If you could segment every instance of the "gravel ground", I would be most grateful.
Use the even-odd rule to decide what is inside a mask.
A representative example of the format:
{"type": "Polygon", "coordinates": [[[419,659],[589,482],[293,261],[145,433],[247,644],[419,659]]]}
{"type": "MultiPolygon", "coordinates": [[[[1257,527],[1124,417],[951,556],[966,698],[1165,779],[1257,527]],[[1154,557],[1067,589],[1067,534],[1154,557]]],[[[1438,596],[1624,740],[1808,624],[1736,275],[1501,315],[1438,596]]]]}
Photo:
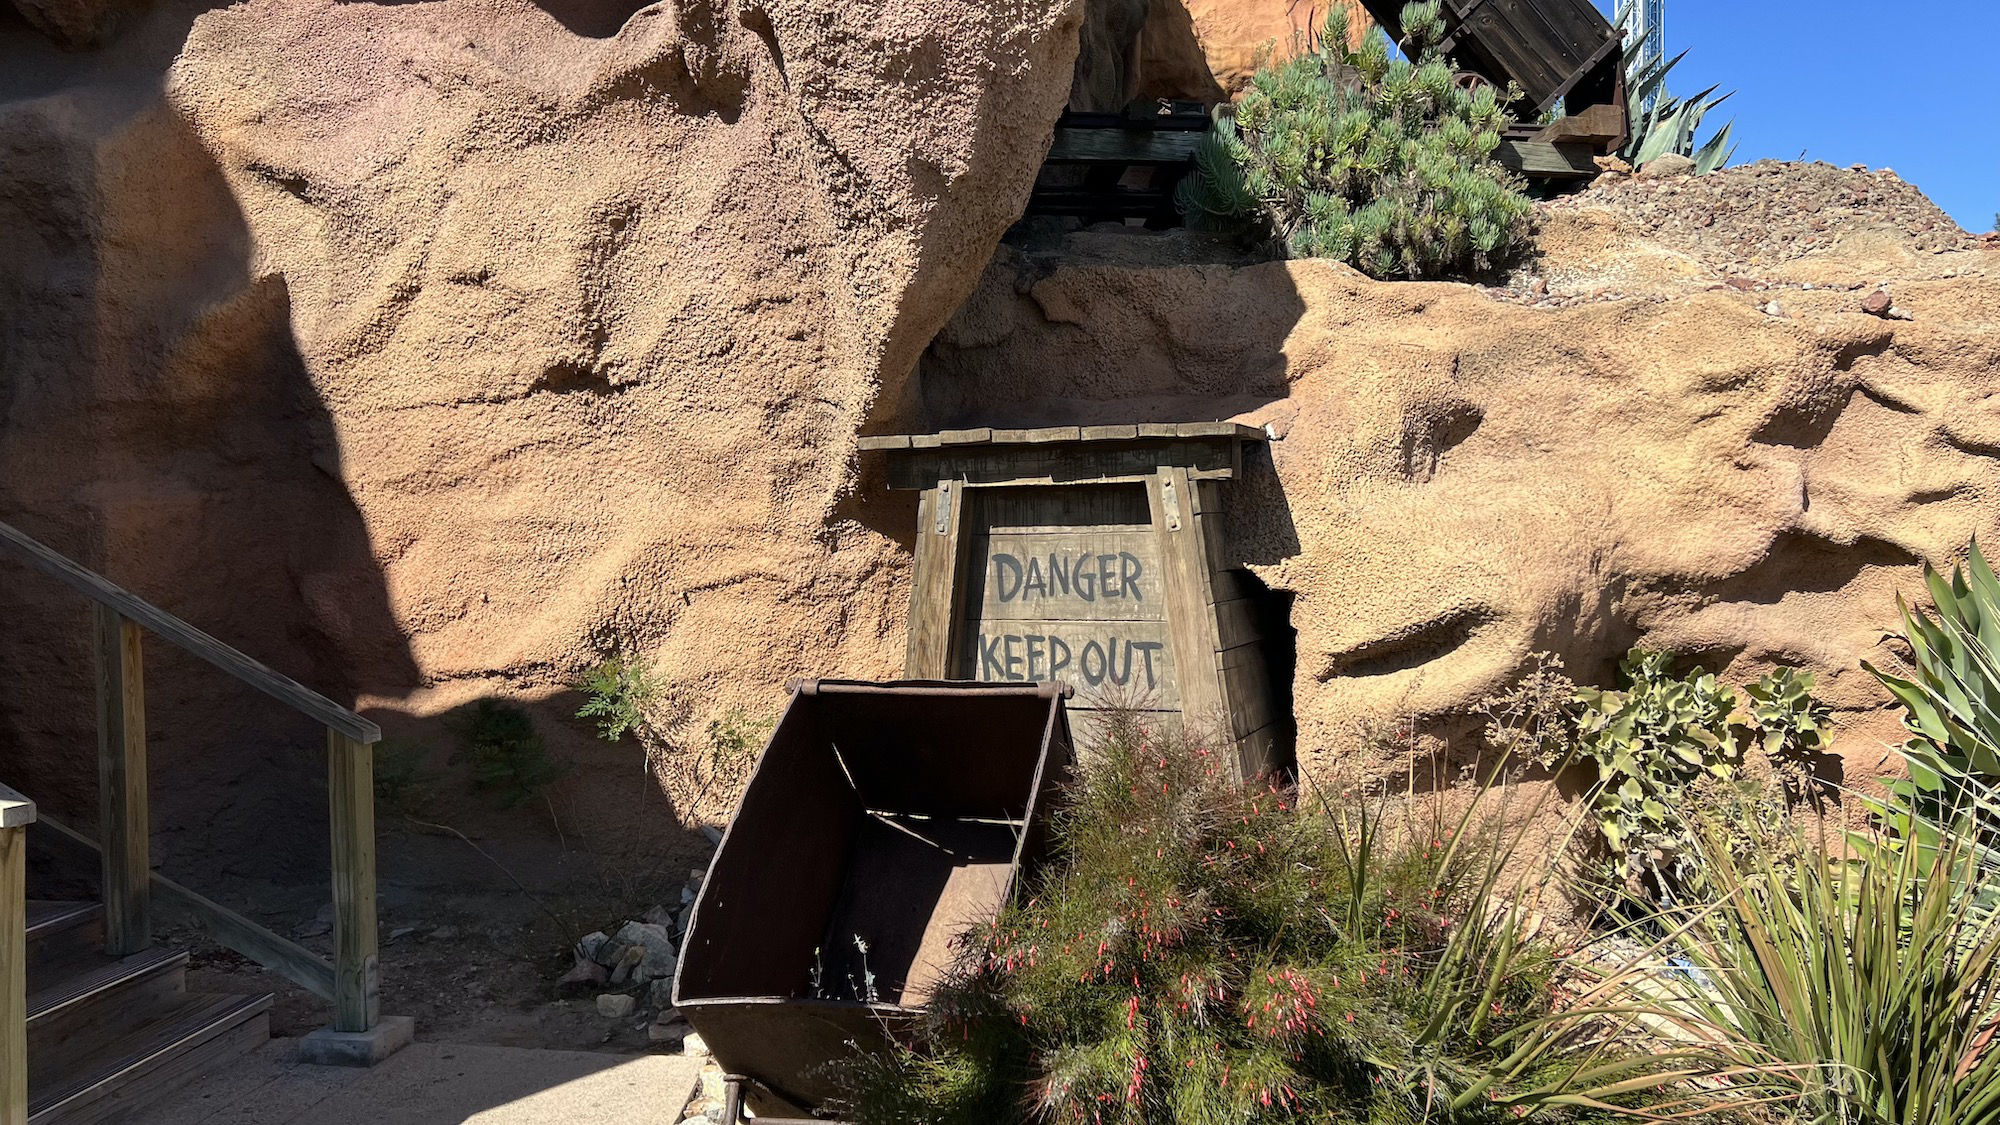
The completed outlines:
{"type": "Polygon", "coordinates": [[[1543,204],[1543,214],[1553,216],[1586,210],[1610,210],[1642,228],[1648,237],[1664,246],[1725,267],[1769,266],[1832,248],[1842,230],[1862,224],[1904,233],[1913,249],[1935,253],[1970,248],[1976,242],[1917,188],[1888,169],[1842,168],[1823,163],[1756,162],[1707,175],[1658,178],[1606,175],[1582,192],[1543,204]]]}
{"type": "MultiPolygon", "coordinates": [[[[1701,176],[1650,177],[1608,173],[1583,190],[1537,205],[1545,236],[1610,222],[1620,243],[1646,254],[1680,259],[1693,275],[1673,280],[1630,275],[1620,268],[1566,268],[1566,250],[1552,245],[1548,257],[1526,263],[1489,292],[1497,299],[1548,307],[1633,298],[1664,300],[1690,287],[1729,287],[1747,292],[1814,287],[1768,280],[1765,274],[1802,259],[1840,254],[1844,241],[1862,236],[1920,257],[2000,248],[2000,238],[1969,235],[1914,186],[1887,169],[1763,161],[1701,176]],[[1601,284],[1590,283],[1591,274],[1601,274],[1601,284]]],[[[1872,288],[1876,279],[1857,277],[1849,285],[1819,287],[1872,288]]],[[[1978,255],[1977,259],[2000,265],[2000,256],[1978,255]]]]}

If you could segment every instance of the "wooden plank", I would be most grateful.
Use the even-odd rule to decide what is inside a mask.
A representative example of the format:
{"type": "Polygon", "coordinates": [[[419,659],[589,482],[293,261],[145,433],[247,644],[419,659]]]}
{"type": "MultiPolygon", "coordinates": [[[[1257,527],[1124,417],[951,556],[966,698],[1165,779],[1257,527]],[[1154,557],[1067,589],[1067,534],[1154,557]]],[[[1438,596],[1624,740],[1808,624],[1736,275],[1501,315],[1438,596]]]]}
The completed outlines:
{"type": "Polygon", "coordinates": [[[1016,431],[995,431],[996,443],[1002,441],[1016,441],[1033,444],[1043,444],[1076,441],[1081,440],[1081,428],[1077,426],[1058,426],[1016,431]]]}
{"type": "Polygon", "coordinates": [[[326,959],[167,877],[155,874],[152,882],[158,901],[183,909],[220,944],[295,982],[329,1003],[334,999],[335,969],[326,959]]]}
{"type": "Polygon", "coordinates": [[[9,525],[0,522],[0,547],[18,556],[35,569],[58,580],[240,680],[312,718],[362,743],[380,741],[379,726],[305,687],[80,566],[9,525]]]}
{"type": "Polygon", "coordinates": [[[1549,178],[1587,178],[1596,176],[1599,171],[1594,161],[1595,154],[1588,145],[1566,144],[1559,145],[1547,142],[1508,139],[1502,141],[1496,153],[1497,159],[1507,168],[1525,175],[1549,178]]]}
{"type": "Polygon", "coordinates": [[[1226,569],[1213,573],[1211,585],[1213,604],[1219,605],[1251,598],[1253,589],[1250,577],[1246,572],[1235,569],[1226,569]]]}
{"type": "Polygon", "coordinates": [[[111,956],[125,956],[150,947],[150,829],[143,668],[143,636],[140,627],[101,602],[93,606],[92,648],[95,665],[100,796],[99,808],[105,948],[111,956]]]}
{"type": "Polygon", "coordinates": [[[1259,643],[1262,638],[1261,619],[1255,602],[1247,599],[1221,603],[1213,607],[1218,622],[1218,644],[1220,650],[1226,651],[1242,645],[1259,643]]]}
{"type": "MultiPolygon", "coordinates": [[[[290,979],[322,999],[332,1001],[334,994],[334,968],[328,961],[309,950],[261,926],[242,915],[155,871],[150,879],[155,900],[183,910],[225,946],[290,979]]],[[[66,839],[92,851],[103,851],[97,841],[55,820],[43,816],[41,823],[66,839]]]]}
{"type": "Polygon", "coordinates": [[[909,449],[911,438],[907,435],[885,435],[879,436],[862,437],[858,439],[858,449],[865,452],[875,451],[909,449]]]}
{"type": "Polygon", "coordinates": [[[1088,441],[1123,440],[1136,439],[1138,435],[1137,425],[1098,425],[1083,427],[1081,432],[1083,440],[1088,441]]]}
{"type": "Polygon", "coordinates": [[[1240,738],[1238,744],[1238,759],[1240,772],[1247,777],[1263,776],[1275,769],[1280,758],[1278,736],[1280,728],[1274,722],[1240,738]]]}
{"type": "Polygon", "coordinates": [[[3,784],[0,784],[0,828],[12,828],[23,827],[36,821],[36,807],[33,801],[3,784]]]}
{"type": "MultiPolygon", "coordinates": [[[[0,826],[0,1125],[28,1125],[27,1055],[26,934],[26,898],[25,875],[26,831],[25,825],[0,826]]],[[[10,789],[10,800],[19,798],[10,789]]]]}
{"type": "Polygon", "coordinates": [[[1109,128],[1071,128],[1056,128],[1046,163],[1063,164],[1142,164],[1167,165],[1191,162],[1204,134],[1198,131],[1109,128]]]}
{"type": "Polygon", "coordinates": [[[1159,470],[1150,492],[1154,528],[1161,541],[1161,559],[1165,581],[1165,596],[1174,652],[1180,656],[1179,677],[1183,713],[1191,730],[1201,730],[1229,722],[1215,661],[1198,655],[1214,653],[1218,645],[1206,544],[1207,520],[1191,513],[1192,482],[1185,467],[1169,466],[1159,470]]]}
{"type": "Polygon", "coordinates": [[[968,552],[964,533],[968,500],[961,480],[938,480],[920,499],[906,646],[905,676],[914,679],[945,679],[950,673],[953,633],[962,593],[962,577],[968,552]]]}
{"type": "Polygon", "coordinates": [[[970,496],[968,512],[978,534],[1041,533],[1080,529],[1150,531],[1150,515],[1144,487],[1132,484],[1092,484],[1022,488],[981,488],[970,496]]]}
{"type": "Polygon", "coordinates": [[[1221,656],[1218,660],[1224,693],[1239,731],[1253,730],[1275,719],[1275,697],[1270,680],[1269,670],[1260,646],[1244,646],[1221,656]]]}
{"type": "Polygon", "coordinates": [[[1609,104],[1600,104],[1587,107],[1580,112],[1559,118],[1535,134],[1533,140],[1555,144],[1570,142],[1589,144],[1595,149],[1624,139],[1626,125],[1625,110],[1621,107],[1609,104]]]}
{"type": "Polygon", "coordinates": [[[1069,531],[981,535],[973,537],[966,604],[980,622],[1050,620],[1083,621],[1163,620],[1165,594],[1158,542],[1150,530],[1106,531],[1081,527],[1069,531]]]}
{"type": "Polygon", "coordinates": [[[329,797],[332,846],[331,880],[334,911],[333,1028],[340,1032],[363,1032],[379,1023],[379,977],[376,881],[376,845],[374,815],[373,748],[330,728],[328,734],[329,797]]]}
{"type": "Polygon", "coordinates": [[[1137,439],[1135,426],[1083,428],[1084,439],[1074,443],[1010,443],[924,448],[921,437],[913,437],[911,450],[891,454],[888,467],[890,488],[913,490],[930,489],[938,479],[961,479],[969,484],[990,487],[1046,483],[1070,484],[1114,480],[1144,482],[1164,464],[1185,464],[1196,479],[1230,479],[1238,474],[1240,442],[1230,439],[1137,439]]]}
{"type": "Polygon", "coordinates": [[[1080,707],[1133,707],[1141,709],[1173,709],[1181,706],[1180,676],[1169,626],[1162,620],[1111,622],[989,622],[969,629],[958,661],[959,678],[993,682],[1030,682],[1054,680],[1070,684],[1077,691],[1073,703],[1080,707]]]}

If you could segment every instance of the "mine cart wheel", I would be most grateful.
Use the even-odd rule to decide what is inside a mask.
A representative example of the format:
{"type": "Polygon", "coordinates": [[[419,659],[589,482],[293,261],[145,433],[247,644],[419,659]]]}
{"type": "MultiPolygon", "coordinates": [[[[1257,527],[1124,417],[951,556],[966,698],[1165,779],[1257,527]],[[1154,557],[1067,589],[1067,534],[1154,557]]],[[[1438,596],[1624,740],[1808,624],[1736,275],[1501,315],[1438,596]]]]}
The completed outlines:
{"type": "Polygon", "coordinates": [[[1454,83],[1462,90],[1468,94],[1475,95],[1483,88],[1494,88],[1496,95],[1500,94],[1498,87],[1491,81],[1482,75],[1468,71],[1459,71],[1454,74],[1454,83]]]}

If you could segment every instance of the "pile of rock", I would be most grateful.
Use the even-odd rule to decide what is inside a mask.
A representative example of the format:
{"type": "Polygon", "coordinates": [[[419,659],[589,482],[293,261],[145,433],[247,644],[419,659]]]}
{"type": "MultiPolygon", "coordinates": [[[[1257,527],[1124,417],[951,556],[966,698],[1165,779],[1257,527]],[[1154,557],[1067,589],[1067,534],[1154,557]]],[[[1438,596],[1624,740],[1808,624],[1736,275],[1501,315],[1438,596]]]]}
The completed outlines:
{"type": "Polygon", "coordinates": [[[643,1012],[652,1014],[649,1037],[653,1043],[688,1054],[705,1054],[705,1046],[673,1005],[671,996],[678,955],[704,874],[696,869],[682,889],[677,907],[657,905],[648,909],[640,920],[626,920],[612,932],[596,931],[582,936],[573,947],[573,965],[558,983],[565,992],[596,993],[597,1011],[608,1019],[625,1020],[643,1012]]]}
{"type": "Polygon", "coordinates": [[[1765,160],[1700,176],[1662,173],[1688,169],[1660,169],[1650,164],[1633,177],[1612,173],[1598,177],[1587,190],[1542,205],[1545,217],[1605,210],[1617,212],[1655,242],[1721,268],[1774,265],[1831,248],[1844,234],[1866,227],[1891,232],[1919,252],[1938,253],[1969,248],[1976,242],[1916,187],[1902,180],[1891,170],[1765,160]]]}

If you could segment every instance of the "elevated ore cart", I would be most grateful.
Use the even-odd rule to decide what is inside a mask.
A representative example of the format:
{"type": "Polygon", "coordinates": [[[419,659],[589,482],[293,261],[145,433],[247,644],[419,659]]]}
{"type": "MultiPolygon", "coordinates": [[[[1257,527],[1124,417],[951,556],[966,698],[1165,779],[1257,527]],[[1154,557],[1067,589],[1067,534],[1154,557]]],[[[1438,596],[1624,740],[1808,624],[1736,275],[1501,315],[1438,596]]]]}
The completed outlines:
{"type": "Polygon", "coordinates": [[[697,898],[675,980],[674,1003],[705,1040],[728,1077],[726,1121],[734,1125],[746,1106],[762,1121],[820,1119],[840,1092],[830,1067],[859,1049],[883,1049],[924,1004],[957,955],[953,939],[992,920],[1049,854],[1048,813],[1072,767],[1073,751],[1061,684],[800,682],[759,761],[697,898]]]}
{"type": "MultiPolygon", "coordinates": [[[[1630,136],[1622,36],[1590,0],[1442,0],[1440,11],[1447,27],[1441,49],[1464,70],[1501,88],[1514,83],[1524,94],[1513,109],[1523,122],[1510,133],[1497,155],[1514,169],[1537,178],[1560,179],[1595,176],[1594,156],[1617,151],[1630,136]],[[1545,113],[1557,115],[1547,126],[1537,122],[1545,113]]],[[[1401,0],[1364,0],[1366,8],[1391,37],[1401,40],[1401,0]]]]}

